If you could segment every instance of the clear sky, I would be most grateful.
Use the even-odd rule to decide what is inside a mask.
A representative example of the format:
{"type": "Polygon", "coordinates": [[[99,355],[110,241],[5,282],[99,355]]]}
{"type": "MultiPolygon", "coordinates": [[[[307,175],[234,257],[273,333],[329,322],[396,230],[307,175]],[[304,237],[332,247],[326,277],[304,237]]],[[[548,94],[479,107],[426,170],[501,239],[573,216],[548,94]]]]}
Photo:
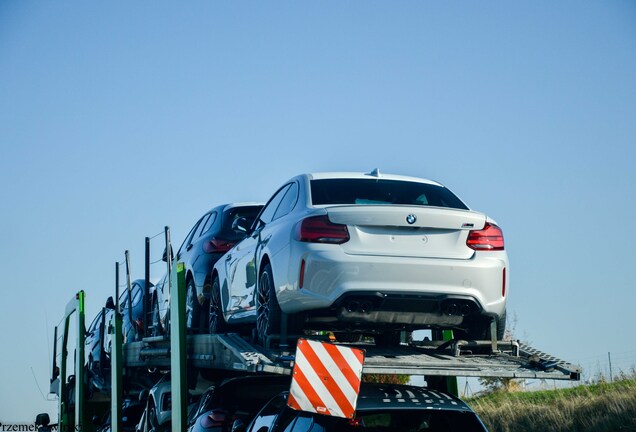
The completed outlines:
{"type": "MultiPolygon", "coordinates": [[[[285,180],[301,172],[342,170],[387,172],[436,179],[455,191],[472,209],[486,212],[502,226],[511,263],[509,315],[517,318],[515,335],[550,353],[585,366],[593,373],[605,367],[608,351],[626,368],[636,364],[633,230],[636,212],[636,4],[630,1],[438,2],[390,1],[256,2],[74,1],[5,0],[0,2],[0,165],[2,302],[0,308],[0,422],[30,422],[43,410],[55,415],[55,403],[43,401],[35,381],[47,392],[53,329],[73,293],[86,289],[89,321],[114,289],[114,264],[130,249],[134,278],[143,278],[143,240],[169,225],[178,244],[203,211],[223,202],[267,199],[285,180]]],[[[153,276],[159,277],[163,269],[153,265],[153,276]]]]}

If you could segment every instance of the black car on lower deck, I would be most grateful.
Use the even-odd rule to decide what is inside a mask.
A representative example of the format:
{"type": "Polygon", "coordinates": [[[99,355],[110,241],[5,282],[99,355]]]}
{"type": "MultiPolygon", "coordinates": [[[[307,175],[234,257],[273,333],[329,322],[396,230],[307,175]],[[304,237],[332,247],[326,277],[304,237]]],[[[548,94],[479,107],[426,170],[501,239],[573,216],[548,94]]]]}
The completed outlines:
{"type": "Polygon", "coordinates": [[[385,432],[393,431],[402,432],[488,432],[478,417],[467,404],[455,397],[441,392],[413,386],[362,383],[354,419],[348,419],[294,410],[287,406],[288,392],[283,392],[276,396],[265,405],[247,428],[247,432],[360,432],[364,431],[385,432]]]}
{"type": "Polygon", "coordinates": [[[188,426],[188,432],[223,432],[230,431],[235,424],[247,425],[253,418],[262,406],[275,395],[289,388],[291,377],[284,375],[262,375],[258,376],[246,376],[226,379],[219,384],[209,387],[201,398],[198,405],[190,419],[188,426]]]}

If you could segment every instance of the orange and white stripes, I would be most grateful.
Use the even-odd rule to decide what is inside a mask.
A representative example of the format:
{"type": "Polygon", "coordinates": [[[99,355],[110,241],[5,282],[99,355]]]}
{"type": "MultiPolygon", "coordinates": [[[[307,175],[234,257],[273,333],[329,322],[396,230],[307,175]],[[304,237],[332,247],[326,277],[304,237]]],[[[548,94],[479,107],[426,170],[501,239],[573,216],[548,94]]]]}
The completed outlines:
{"type": "Polygon", "coordinates": [[[287,405],[294,409],[347,418],[353,418],[358,396],[364,359],[364,350],[304,339],[298,340],[293,376],[287,405]]]}

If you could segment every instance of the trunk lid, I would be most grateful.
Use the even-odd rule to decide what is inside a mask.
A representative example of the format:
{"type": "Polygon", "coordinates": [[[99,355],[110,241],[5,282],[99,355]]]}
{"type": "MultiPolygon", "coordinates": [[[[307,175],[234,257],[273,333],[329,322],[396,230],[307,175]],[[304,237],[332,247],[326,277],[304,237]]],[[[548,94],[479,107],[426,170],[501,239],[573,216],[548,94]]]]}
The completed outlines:
{"type": "Polygon", "coordinates": [[[469,231],[484,228],[486,215],[474,211],[436,207],[383,205],[352,205],[328,207],[326,209],[330,222],[348,225],[350,240],[341,246],[347,254],[358,255],[434,258],[459,259],[470,259],[475,252],[465,244],[469,231]]]}

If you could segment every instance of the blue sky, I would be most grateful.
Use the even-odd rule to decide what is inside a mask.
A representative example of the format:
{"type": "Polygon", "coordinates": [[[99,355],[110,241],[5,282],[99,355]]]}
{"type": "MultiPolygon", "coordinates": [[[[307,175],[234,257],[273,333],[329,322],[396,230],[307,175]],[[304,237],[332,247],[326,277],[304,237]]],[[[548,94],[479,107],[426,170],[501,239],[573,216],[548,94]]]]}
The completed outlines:
{"type": "MultiPolygon", "coordinates": [[[[0,3],[0,223],[4,230],[0,259],[4,287],[0,318],[0,423],[32,421],[38,412],[56,413],[54,404],[43,400],[33,378],[47,392],[52,332],[72,294],[86,289],[89,321],[114,287],[114,264],[130,249],[134,277],[143,277],[143,239],[169,226],[177,244],[203,212],[221,202],[264,200],[287,179],[301,172],[371,169],[435,179],[449,186],[473,209],[486,212],[502,226],[511,263],[509,312],[517,317],[516,334],[541,349],[593,369],[603,368],[609,351],[627,368],[636,363],[636,342],[632,340],[634,306],[632,229],[636,214],[636,5],[632,2],[452,2],[189,2],[180,4],[161,1],[111,2],[5,0],[0,3]]],[[[153,266],[157,278],[163,269],[153,266]]]]}

